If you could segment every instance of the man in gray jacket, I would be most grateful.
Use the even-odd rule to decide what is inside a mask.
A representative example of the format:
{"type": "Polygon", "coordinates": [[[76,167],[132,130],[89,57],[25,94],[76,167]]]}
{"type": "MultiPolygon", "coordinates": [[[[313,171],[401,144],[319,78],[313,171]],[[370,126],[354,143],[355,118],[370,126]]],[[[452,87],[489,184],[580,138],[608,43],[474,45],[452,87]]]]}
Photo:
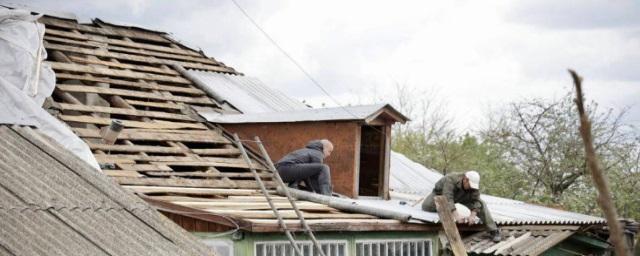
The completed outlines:
{"type": "Polygon", "coordinates": [[[329,196],[331,196],[332,192],[330,170],[329,166],[323,163],[323,159],[329,156],[333,150],[333,144],[327,139],[310,141],[304,148],[296,150],[286,155],[276,163],[276,167],[280,176],[284,182],[288,183],[290,187],[295,187],[303,180],[306,186],[310,188],[313,192],[329,196]]]}

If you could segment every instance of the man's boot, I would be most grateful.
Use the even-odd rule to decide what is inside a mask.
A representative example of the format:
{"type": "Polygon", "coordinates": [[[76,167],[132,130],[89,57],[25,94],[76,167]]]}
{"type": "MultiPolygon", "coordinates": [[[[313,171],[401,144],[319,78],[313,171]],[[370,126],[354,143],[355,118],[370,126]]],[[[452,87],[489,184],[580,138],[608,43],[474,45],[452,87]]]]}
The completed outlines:
{"type": "Polygon", "coordinates": [[[500,242],[502,239],[502,237],[500,229],[496,229],[498,230],[493,230],[489,232],[489,233],[491,237],[493,242],[500,242]]]}
{"type": "Polygon", "coordinates": [[[332,196],[332,186],[328,184],[322,184],[324,185],[320,185],[320,194],[328,196],[332,196]]]}

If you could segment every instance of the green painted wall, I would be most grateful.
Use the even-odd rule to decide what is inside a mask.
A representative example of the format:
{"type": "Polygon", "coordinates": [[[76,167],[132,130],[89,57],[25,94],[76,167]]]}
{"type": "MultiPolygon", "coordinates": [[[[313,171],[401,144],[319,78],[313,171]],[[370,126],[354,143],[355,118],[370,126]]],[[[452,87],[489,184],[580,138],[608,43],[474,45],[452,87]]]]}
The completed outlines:
{"type": "MultiPolygon", "coordinates": [[[[437,233],[431,232],[315,232],[317,240],[347,240],[348,256],[355,256],[356,249],[355,244],[356,240],[367,240],[371,239],[378,240],[391,239],[389,240],[408,239],[431,239],[431,255],[437,255],[439,244],[437,233]]],[[[266,241],[288,241],[284,233],[256,233],[242,232],[233,236],[229,235],[225,235],[221,236],[216,233],[193,233],[198,237],[205,240],[212,240],[217,239],[232,240],[234,245],[234,256],[254,256],[254,243],[266,241]]],[[[296,233],[296,240],[308,240],[307,236],[301,233],[296,233]]]]}

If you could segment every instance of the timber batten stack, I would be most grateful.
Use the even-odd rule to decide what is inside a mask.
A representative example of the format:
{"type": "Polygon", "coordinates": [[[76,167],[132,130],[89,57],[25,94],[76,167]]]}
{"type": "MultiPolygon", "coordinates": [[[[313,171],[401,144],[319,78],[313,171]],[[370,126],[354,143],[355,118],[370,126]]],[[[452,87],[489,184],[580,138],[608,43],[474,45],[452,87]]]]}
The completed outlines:
{"type": "MultiPolygon", "coordinates": [[[[239,151],[224,132],[199,117],[192,108],[204,108],[221,113],[227,111],[220,104],[172,67],[177,65],[187,68],[237,75],[241,74],[219,62],[181,45],[159,32],[114,25],[97,20],[90,24],[79,24],[73,21],[44,16],[39,21],[46,25],[44,45],[48,53],[47,63],[56,71],[57,83],[52,98],[46,105],[51,113],[70,126],[73,131],[88,144],[105,173],[123,186],[139,194],[147,201],[163,209],[164,213],[189,231],[216,231],[232,229],[233,225],[228,220],[204,216],[209,213],[229,216],[245,230],[260,232],[279,231],[276,220],[239,151]],[[124,128],[113,145],[102,143],[101,130],[108,126],[113,119],[121,120],[124,128]],[[195,214],[183,214],[188,210],[195,214]]],[[[300,201],[298,205],[311,226],[324,230],[339,230],[344,228],[389,230],[387,226],[401,224],[394,220],[382,220],[370,215],[342,212],[322,204],[300,201]]],[[[286,198],[277,196],[271,174],[260,161],[252,161],[268,189],[274,194],[273,198],[283,218],[291,222],[294,230],[302,230],[296,223],[297,217],[286,198]]],[[[398,225],[397,230],[404,230],[408,226],[423,230],[424,225],[398,225]]]]}

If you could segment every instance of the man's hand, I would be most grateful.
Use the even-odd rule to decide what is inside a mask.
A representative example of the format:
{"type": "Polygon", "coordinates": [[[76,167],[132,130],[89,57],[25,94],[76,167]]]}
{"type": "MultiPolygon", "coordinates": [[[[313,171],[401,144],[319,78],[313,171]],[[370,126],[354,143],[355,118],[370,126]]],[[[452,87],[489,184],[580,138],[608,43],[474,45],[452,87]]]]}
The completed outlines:
{"type": "Polygon", "coordinates": [[[456,211],[454,211],[452,212],[454,220],[458,223],[464,223],[466,220],[467,219],[463,217],[456,211]]]}
{"type": "Polygon", "coordinates": [[[477,224],[479,222],[479,218],[477,216],[477,212],[475,211],[471,211],[471,213],[469,217],[467,219],[468,224],[471,225],[477,224]]]}

